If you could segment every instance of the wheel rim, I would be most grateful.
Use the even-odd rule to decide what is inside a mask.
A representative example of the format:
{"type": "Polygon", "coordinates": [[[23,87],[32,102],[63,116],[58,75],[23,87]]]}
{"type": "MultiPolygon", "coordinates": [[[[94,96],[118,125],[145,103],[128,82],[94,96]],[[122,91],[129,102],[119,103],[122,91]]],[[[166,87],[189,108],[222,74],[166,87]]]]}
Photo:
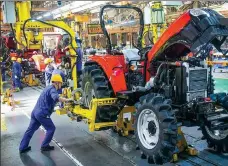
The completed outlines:
{"type": "Polygon", "coordinates": [[[159,138],[159,123],[156,115],[152,110],[148,109],[144,109],[140,114],[138,119],[137,128],[138,138],[139,136],[140,141],[145,148],[148,149],[152,149],[157,145],[159,138]]]}
{"type": "Polygon", "coordinates": [[[91,101],[94,97],[95,99],[95,92],[91,83],[90,82],[86,82],[84,92],[85,90],[85,103],[87,107],[89,107],[91,103],[91,101]]]}

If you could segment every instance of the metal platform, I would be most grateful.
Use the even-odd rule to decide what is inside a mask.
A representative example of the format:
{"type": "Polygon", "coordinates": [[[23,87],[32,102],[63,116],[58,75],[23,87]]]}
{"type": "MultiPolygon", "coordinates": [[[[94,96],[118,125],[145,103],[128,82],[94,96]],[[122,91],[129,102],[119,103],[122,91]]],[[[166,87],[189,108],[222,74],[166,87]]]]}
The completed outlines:
{"type": "MultiPolygon", "coordinates": [[[[11,111],[10,107],[5,105],[1,105],[1,110],[4,114],[3,121],[5,124],[5,128],[1,132],[1,141],[2,145],[1,150],[1,165],[7,166],[18,165],[16,166],[25,165],[31,166],[40,165],[44,165],[53,166],[57,165],[62,166],[74,165],[93,166],[128,166],[132,165],[145,166],[149,166],[146,160],[142,160],[140,157],[140,151],[135,151],[136,143],[134,136],[124,137],[120,137],[115,133],[110,130],[94,132],[92,133],[88,131],[88,126],[82,122],[71,121],[67,116],[59,116],[54,113],[52,116],[53,121],[56,126],[56,130],[52,144],[55,146],[55,150],[50,152],[40,153],[40,145],[44,136],[44,131],[41,129],[37,131],[31,141],[32,150],[26,154],[20,155],[18,149],[22,136],[27,128],[29,123],[29,118],[32,110],[39,95],[42,90],[42,87],[27,87],[22,91],[15,94],[15,99],[20,100],[21,104],[13,111],[11,111]]],[[[219,155],[207,150],[207,144],[205,140],[201,140],[202,134],[196,127],[188,128],[182,126],[182,130],[185,134],[188,143],[196,147],[201,153],[195,157],[191,157],[183,155],[180,158],[179,162],[175,163],[165,164],[168,165],[193,166],[197,165],[208,166],[224,166],[228,165],[228,155],[219,155]]]]}

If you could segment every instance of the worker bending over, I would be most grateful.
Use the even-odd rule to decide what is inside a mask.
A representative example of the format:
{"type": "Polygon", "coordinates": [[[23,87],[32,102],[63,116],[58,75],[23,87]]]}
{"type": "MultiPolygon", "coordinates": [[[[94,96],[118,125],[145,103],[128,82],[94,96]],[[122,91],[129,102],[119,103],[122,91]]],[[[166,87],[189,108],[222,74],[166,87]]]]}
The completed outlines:
{"type": "Polygon", "coordinates": [[[52,121],[50,117],[54,109],[55,104],[59,101],[62,102],[68,102],[72,100],[60,97],[57,91],[61,88],[63,81],[62,82],[62,77],[58,74],[51,76],[51,82],[52,84],[46,87],[43,91],[39,97],[37,102],[32,112],[29,126],[24,135],[20,144],[19,150],[21,154],[30,150],[31,150],[31,146],[29,146],[30,139],[31,139],[34,133],[41,125],[45,128],[46,132],[46,134],[41,146],[41,151],[47,151],[54,150],[54,146],[50,146],[49,144],[51,141],[53,137],[55,130],[55,126],[52,121]]]}
{"type": "Polygon", "coordinates": [[[52,65],[53,60],[50,58],[46,58],[44,61],[45,65],[47,65],[45,69],[45,80],[46,86],[50,85],[51,83],[50,82],[53,70],[55,69],[53,63],[52,65]]]}
{"type": "Polygon", "coordinates": [[[22,62],[21,58],[18,58],[16,62],[16,57],[12,57],[13,64],[12,67],[12,75],[13,85],[16,91],[20,91],[22,89],[21,80],[21,71],[22,73],[21,60],[22,62]]]}

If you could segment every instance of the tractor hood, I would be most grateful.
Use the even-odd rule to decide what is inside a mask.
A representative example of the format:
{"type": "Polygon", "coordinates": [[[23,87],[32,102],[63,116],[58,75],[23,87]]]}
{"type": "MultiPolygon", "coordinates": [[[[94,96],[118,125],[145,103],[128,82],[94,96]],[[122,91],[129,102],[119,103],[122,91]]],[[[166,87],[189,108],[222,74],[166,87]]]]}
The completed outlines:
{"type": "Polygon", "coordinates": [[[215,11],[210,9],[191,9],[180,17],[173,23],[169,27],[163,34],[148,54],[149,60],[162,60],[166,59],[173,60],[179,59],[182,56],[186,56],[190,52],[192,52],[194,56],[200,56],[204,53],[208,51],[208,47],[215,48],[220,52],[225,55],[227,54],[227,49],[223,45],[224,43],[228,43],[228,19],[224,17],[215,11]]]}

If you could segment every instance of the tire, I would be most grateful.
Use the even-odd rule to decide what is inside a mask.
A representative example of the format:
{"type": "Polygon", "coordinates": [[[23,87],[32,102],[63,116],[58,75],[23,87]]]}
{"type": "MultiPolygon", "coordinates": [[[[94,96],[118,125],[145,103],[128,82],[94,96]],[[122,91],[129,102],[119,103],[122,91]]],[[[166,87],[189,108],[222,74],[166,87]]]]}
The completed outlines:
{"type": "MultiPolygon", "coordinates": [[[[108,98],[113,97],[113,91],[106,76],[104,72],[100,66],[96,64],[89,65],[85,67],[82,74],[82,88],[84,92],[85,97],[84,104],[88,109],[92,98],[97,98],[99,99],[104,98],[108,98]]],[[[109,120],[109,118],[107,118],[108,114],[107,110],[110,110],[104,106],[103,107],[99,107],[97,111],[97,117],[100,117],[97,119],[102,119],[102,115],[104,119],[102,120],[103,122],[105,118],[106,120],[104,121],[110,121],[109,120]],[[101,108],[105,107],[104,108],[104,109],[101,108]]]]}
{"type": "Polygon", "coordinates": [[[177,122],[174,114],[170,105],[171,104],[171,100],[166,99],[162,96],[158,94],[153,93],[141,97],[140,102],[136,104],[136,120],[134,125],[135,129],[136,140],[139,148],[142,152],[142,158],[148,158],[148,162],[151,164],[161,164],[166,163],[171,161],[176,147],[177,139],[177,122]],[[149,139],[146,139],[153,135],[154,142],[148,143],[149,139]],[[147,119],[151,120],[146,122],[145,118],[147,113],[147,119]]]}
{"type": "Polygon", "coordinates": [[[212,75],[207,76],[209,77],[208,79],[208,81],[209,79],[207,88],[208,92],[208,96],[211,96],[209,95],[214,94],[215,86],[214,80],[212,75]],[[210,80],[211,80],[211,81],[210,82],[210,80]]]}
{"type": "Polygon", "coordinates": [[[223,135],[225,136],[215,135],[214,131],[211,130],[205,122],[201,127],[204,138],[207,141],[209,149],[210,148],[212,148],[219,153],[223,152],[226,153],[228,152],[228,134],[223,135]]]}

